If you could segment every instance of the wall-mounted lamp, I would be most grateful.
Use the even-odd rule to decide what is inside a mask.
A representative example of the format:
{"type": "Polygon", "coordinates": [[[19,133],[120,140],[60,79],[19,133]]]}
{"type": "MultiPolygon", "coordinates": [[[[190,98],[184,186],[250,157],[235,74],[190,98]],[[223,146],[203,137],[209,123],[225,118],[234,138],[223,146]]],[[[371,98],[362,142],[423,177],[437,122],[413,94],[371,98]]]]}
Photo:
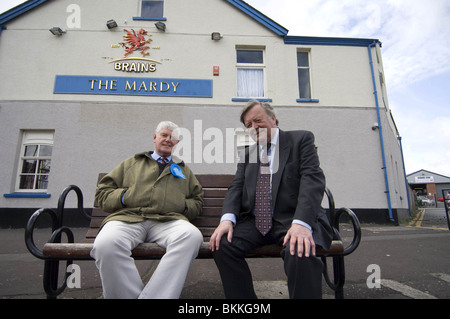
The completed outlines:
{"type": "Polygon", "coordinates": [[[223,38],[219,32],[215,32],[211,33],[211,39],[217,41],[223,38]]]}
{"type": "Polygon", "coordinates": [[[107,21],[106,26],[109,28],[107,29],[112,29],[117,27],[118,26],[115,20],[113,19],[111,19],[107,21]]]}
{"type": "Polygon", "coordinates": [[[60,36],[65,33],[66,33],[66,30],[63,30],[59,27],[52,27],[52,28],[48,30],[54,35],[56,35],[60,36]]]}
{"type": "Polygon", "coordinates": [[[379,124],[376,122],[375,122],[372,127],[372,131],[373,129],[374,131],[379,128],[379,124]]]}
{"type": "Polygon", "coordinates": [[[158,22],[156,22],[155,25],[158,30],[165,32],[166,28],[166,27],[165,23],[164,23],[160,21],[158,22]]]}

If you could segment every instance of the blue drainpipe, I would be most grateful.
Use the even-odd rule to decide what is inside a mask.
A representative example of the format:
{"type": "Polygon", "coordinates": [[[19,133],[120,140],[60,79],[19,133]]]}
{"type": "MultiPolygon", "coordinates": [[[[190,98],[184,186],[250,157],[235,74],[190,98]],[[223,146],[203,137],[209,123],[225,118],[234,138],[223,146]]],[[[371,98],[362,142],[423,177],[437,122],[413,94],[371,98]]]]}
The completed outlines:
{"type": "Polygon", "coordinates": [[[405,178],[406,191],[408,203],[408,206],[409,216],[413,217],[412,216],[412,211],[410,198],[409,185],[407,178],[404,161],[403,149],[402,144],[402,138],[399,134],[397,137],[400,145],[400,149],[403,166],[403,171],[405,178]]]}
{"type": "Polygon", "coordinates": [[[379,105],[378,96],[375,78],[375,74],[373,65],[373,61],[371,48],[377,45],[377,41],[373,41],[368,47],[369,56],[371,69],[372,77],[374,92],[377,114],[379,132],[381,147],[383,166],[384,174],[386,189],[385,193],[386,193],[389,211],[389,215],[390,221],[395,222],[393,215],[391,202],[390,195],[389,183],[387,171],[386,160],[385,155],[383,135],[382,128],[380,113],[379,105]]]}

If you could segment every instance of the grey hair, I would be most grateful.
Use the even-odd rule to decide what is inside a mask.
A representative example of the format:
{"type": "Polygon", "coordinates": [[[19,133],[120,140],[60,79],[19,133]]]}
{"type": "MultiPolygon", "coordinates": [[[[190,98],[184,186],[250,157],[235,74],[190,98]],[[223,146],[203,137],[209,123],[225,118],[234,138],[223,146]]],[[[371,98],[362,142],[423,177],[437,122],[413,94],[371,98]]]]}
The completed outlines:
{"type": "Polygon", "coordinates": [[[277,127],[279,122],[276,116],[275,111],[273,107],[268,103],[264,102],[261,102],[257,100],[250,100],[244,107],[241,113],[240,120],[245,126],[245,122],[244,120],[245,116],[254,106],[259,105],[265,110],[266,114],[270,117],[275,116],[276,122],[277,127]]]}
{"type": "Polygon", "coordinates": [[[170,121],[161,121],[157,126],[155,130],[155,134],[159,133],[161,130],[166,128],[172,131],[176,130],[178,127],[178,125],[170,121]]]}

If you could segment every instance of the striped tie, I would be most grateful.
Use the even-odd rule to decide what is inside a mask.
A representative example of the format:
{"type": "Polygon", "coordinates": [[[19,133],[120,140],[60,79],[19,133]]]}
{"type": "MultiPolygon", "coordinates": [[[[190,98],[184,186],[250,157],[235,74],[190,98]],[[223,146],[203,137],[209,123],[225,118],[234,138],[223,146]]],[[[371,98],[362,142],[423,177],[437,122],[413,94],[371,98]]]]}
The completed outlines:
{"type": "Polygon", "coordinates": [[[158,160],[159,163],[163,164],[167,164],[167,158],[165,157],[160,157],[158,160]]]}
{"type": "Polygon", "coordinates": [[[168,161],[168,159],[166,157],[161,157],[157,160],[159,167],[159,173],[160,175],[166,166],[168,161]]]}

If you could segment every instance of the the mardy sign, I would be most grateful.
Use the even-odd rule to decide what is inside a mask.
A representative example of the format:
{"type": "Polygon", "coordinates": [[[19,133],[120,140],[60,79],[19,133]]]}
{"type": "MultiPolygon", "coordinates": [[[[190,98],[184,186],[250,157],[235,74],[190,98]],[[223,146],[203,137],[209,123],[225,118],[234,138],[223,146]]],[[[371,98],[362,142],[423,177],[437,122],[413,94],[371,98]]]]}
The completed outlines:
{"type": "Polygon", "coordinates": [[[201,97],[212,98],[212,80],[196,79],[157,78],[112,77],[91,76],[57,75],[55,79],[54,94],[95,94],[118,95],[133,95],[156,96],[191,97],[201,97]]]}

